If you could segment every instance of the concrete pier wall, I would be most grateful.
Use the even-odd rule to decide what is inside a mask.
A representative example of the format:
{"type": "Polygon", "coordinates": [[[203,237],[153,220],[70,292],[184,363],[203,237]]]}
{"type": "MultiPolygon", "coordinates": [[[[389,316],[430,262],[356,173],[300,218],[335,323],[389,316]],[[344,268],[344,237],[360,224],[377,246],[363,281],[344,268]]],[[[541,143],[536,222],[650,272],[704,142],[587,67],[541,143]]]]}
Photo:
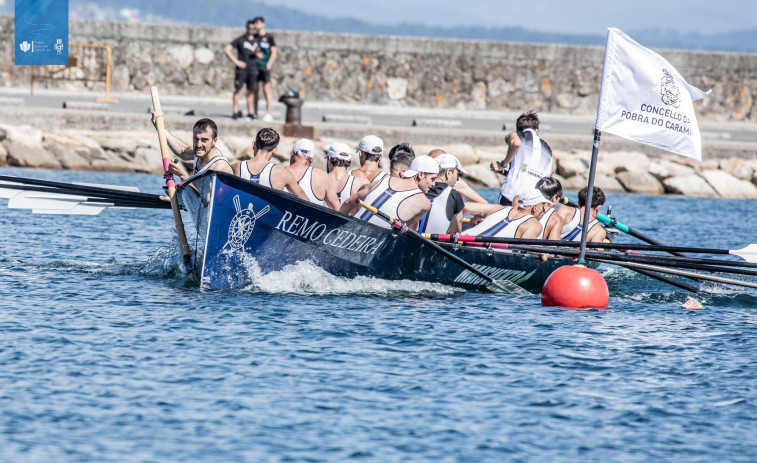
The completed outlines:
{"type": "MultiPolygon", "coordinates": [[[[531,109],[541,112],[593,115],[597,103],[604,48],[594,47],[555,45],[297,32],[273,30],[279,50],[279,58],[273,70],[275,96],[289,89],[299,90],[312,100],[446,108],[520,111],[531,109]]],[[[113,51],[112,92],[144,91],[149,85],[159,85],[163,94],[222,96],[231,95],[234,68],[221,49],[243,29],[196,26],[180,26],[92,21],[71,21],[70,42],[111,45],[113,51]]],[[[757,54],[671,51],[660,51],[692,84],[704,89],[713,88],[713,94],[698,104],[698,116],[704,120],[727,121],[756,121],[757,117],[752,105],[757,95],[757,54]]],[[[0,87],[29,87],[29,67],[14,65],[13,17],[1,16],[0,21],[0,87]]],[[[36,82],[35,86],[77,89],[103,87],[82,82],[36,82]]]]}

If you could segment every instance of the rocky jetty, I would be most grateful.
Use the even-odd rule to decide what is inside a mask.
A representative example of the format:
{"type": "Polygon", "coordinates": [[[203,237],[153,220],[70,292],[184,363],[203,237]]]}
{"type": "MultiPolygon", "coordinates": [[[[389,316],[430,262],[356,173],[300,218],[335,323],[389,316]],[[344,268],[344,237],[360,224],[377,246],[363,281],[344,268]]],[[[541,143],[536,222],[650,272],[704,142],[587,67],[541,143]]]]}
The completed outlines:
{"type": "MultiPolygon", "coordinates": [[[[39,168],[162,173],[157,136],[153,131],[97,131],[75,130],[45,131],[34,127],[0,124],[0,165],[39,168]]],[[[646,194],[680,194],[688,196],[757,199],[757,161],[732,158],[705,161],[698,165],[691,159],[671,154],[654,157],[635,151],[601,152],[597,167],[596,184],[608,192],[626,192],[646,194]]],[[[435,146],[417,144],[415,148],[417,154],[425,153],[434,148],[442,148],[458,157],[469,173],[466,178],[473,186],[499,188],[503,177],[488,170],[491,161],[504,159],[506,146],[474,146],[466,144],[455,144],[435,146]]],[[[591,152],[587,150],[574,150],[569,152],[555,151],[555,176],[559,178],[566,190],[581,189],[587,182],[591,152]]],[[[231,160],[248,159],[252,154],[251,139],[243,136],[230,135],[219,138],[218,148],[231,160]]],[[[289,151],[296,139],[283,137],[274,160],[283,164],[289,160],[289,151]]],[[[330,143],[339,140],[355,147],[358,140],[324,139],[315,140],[318,149],[323,153],[330,143]]],[[[191,133],[178,131],[174,134],[187,142],[191,142],[191,133]]],[[[316,156],[315,166],[325,167],[325,156],[316,156]]],[[[388,159],[384,159],[382,167],[388,170],[388,159]]],[[[352,165],[357,165],[358,161],[355,155],[352,165]]]]}

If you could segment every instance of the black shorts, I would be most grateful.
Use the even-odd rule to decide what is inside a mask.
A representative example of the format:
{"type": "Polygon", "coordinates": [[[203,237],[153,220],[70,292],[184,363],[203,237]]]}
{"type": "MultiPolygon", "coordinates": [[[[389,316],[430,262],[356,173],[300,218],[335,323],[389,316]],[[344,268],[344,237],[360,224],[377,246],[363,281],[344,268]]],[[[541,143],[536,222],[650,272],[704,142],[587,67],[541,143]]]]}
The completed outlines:
{"type": "Polygon", "coordinates": [[[500,194],[499,201],[499,205],[506,206],[512,206],[512,201],[506,198],[500,194]]]}
{"type": "Polygon", "coordinates": [[[245,84],[248,91],[253,91],[257,90],[258,74],[257,68],[253,65],[248,65],[245,69],[235,68],[235,78],[234,83],[236,91],[237,90],[241,89],[245,84]]]}
{"type": "Polygon", "coordinates": [[[258,68],[257,71],[257,81],[265,83],[269,83],[271,79],[270,76],[270,70],[266,68],[258,68]]]}

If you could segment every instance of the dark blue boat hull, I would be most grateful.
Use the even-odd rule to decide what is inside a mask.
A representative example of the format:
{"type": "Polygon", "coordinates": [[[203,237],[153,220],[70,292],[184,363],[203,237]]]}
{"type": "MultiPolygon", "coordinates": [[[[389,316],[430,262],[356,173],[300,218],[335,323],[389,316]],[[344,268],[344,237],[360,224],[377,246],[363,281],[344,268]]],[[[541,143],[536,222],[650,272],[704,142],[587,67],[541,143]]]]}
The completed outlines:
{"type": "MultiPolygon", "coordinates": [[[[192,217],[197,235],[193,239],[193,269],[203,286],[220,289],[239,289],[251,284],[250,264],[264,273],[281,270],[285,267],[303,261],[309,261],[334,275],[345,277],[367,276],[390,280],[402,279],[433,282],[473,289],[485,289],[487,282],[414,239],[299,199],[290,194],[255,184],[229,174],[209,172],[188,181],[179,188],[180,203],[192,217]]],[[[539,292],[547,277],[559,266],[573,264],[570,259],[550,259],[543,264],[531,255],[497,252],[446,244],[445,248],[497,280],[508,280],[529,291],[539,292]]]]}

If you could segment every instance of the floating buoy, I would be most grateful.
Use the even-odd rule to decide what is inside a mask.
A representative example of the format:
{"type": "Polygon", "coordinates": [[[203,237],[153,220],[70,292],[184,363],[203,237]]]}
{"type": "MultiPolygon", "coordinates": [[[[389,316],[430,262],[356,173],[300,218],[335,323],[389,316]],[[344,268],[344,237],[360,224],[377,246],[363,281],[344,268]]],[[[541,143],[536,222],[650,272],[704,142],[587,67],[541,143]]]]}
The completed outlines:
{"type": "Polygon", "coordinates": [[[609,299],[609,293],[607,285],[601,274],[595,270],[578,265],[561,267],[556,270],[547,278],[541,293],[541,302],[543,306],[558,306],[573,309],[604,309],[608,307],[609,299]]]}

